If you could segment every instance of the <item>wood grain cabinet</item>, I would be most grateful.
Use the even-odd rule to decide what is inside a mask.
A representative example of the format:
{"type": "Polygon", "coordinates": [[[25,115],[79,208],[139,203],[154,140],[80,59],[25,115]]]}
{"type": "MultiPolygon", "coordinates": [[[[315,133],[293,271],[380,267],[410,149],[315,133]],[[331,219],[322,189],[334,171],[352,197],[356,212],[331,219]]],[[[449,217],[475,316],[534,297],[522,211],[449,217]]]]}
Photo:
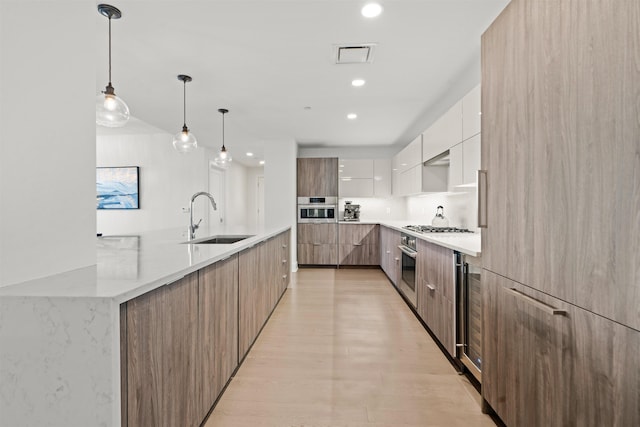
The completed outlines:
{"type": "Polygon", "coordinates": [[[238,255],[233,255],[231,258],[218,262],[199,271],[199,318],[198,331],[199,359],[197,365],[197,374],[200,380],[200,394],[199,419],[203,420],[230,378],[238,364],[238,255]]]}
{"type": "Polygon", "coordinates": [[[315,197],[330,196],[337,197],[338,193],[338,158],[297,158],[297,197],[315,197]]]}
{"type": "Polygon", "coordinates": [[[338,261],[338,223],[331,223],[329,224],[298,224],[297,231],[298,229],[297,237],[298,263],[301,265],[337,265],[338,261]]]}
{"type": "Polygon", "coordinates": [[[264,325],[289,283],[289,249],[290,231],[286,231],[255,246],[190,274],[179,281],[161,287],[121,304],[121,351],[122,411],[121,426],[126,427],[153,426],[199,426],[206,416],[264,325]]]}
{"type": "Polygon", "coordinates": [[[360,265],[364,266],[380,264],[380,257],[379,230],[380,226],[376,224],[341,224],[339,226],[339,265],[360,265]]]}
{"type": "Polygon", "coordinates": [[[380,226],[380,266],[387,276],[396,287],[399,285],[401,270],[401,252],[398,247],[401,243],[401,232],[384,226],[380,226]]]}
{"type": "Polygon", "coordinates": [[[640,350],[640,335],[634,330],[490,272],[484,272],[483,277],[483,300],[486,307],[483,322],[483,396],[508,426],[542,426],[561,425],[590,426],[623,426],[640,425],[640,369],[636,360],[640,350]]]}
{"type": "Polygon", "coordinates": [[[239,336],[238,340],[240,361],[244,358],[285,290],[289,282],[288,267],[285,274],[283,265],[289,265],[288,244],[289,233],[287,232],[240,252],[239,257],[239,336]]]}
{"type": "Polygon", "coordinates": [[[418,313],[446,350],[453,356],[455,355],[455,313],[454,309],[455,295],[455,275],[454,254],[452,250],[425,241],[417,238],[416,278],[417,308],[418,313]]]}
{"type": "Polygon", "coordinates": [[[140,296],[126,303],[123,309],[121,340],[125,348],[121,353],[126,360],[122,361],[123,371],[123,392],[122,409],[123,425],[130,427],[145,426],[200,426],[202,409],[199,388],[200,375],[197,371],[198,355],[198,272],[189,275],[179,281],[140,296]]]}
{"type": "Polygon", "coordinates": [[[483,311],[483,396],[508,426],[527,425],[606,425],[613,426],[640,425],[638,349],[640,338],[640,200],[638,142],[640,138],[640,69],[627,53],[640,47],[640,1],[587,1],[583,9],[572,2],[512,0],[482,36],[481,161],[487,184],[479,183],[480,207],[486,219],[482,240],[484,306],[483,311]],[[563,309],[563,314],[549,313],[549,307],[563,309]]]}

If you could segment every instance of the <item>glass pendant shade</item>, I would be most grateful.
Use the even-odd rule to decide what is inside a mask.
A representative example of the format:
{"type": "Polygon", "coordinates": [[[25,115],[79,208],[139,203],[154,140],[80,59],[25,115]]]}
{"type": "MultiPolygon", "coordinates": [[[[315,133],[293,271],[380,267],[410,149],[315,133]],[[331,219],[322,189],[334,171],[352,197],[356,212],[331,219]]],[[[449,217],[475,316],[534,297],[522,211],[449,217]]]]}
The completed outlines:
{"type": "Polygon", "coordinates": [[[120,98],[116,96],[111,81],[111,19],[120,19],[122,15],[119,9],[107,4],[98,4],[98,12],[102,15],[108,18],[109,26],[109,81],[104,92],[98,95],[96,101],[96,124],[107,127],[122,127],[127,123],[130,117],[129,109],[126,103],[120,98]]]}
{"type": "Polygon", "coordinates": [[[106,94],[100,93],[96,99],[96,123],[101,126],[110,127],[122,127],[127,123],[130,117],[129,108],[125,102],[114,94],[106,94]]]}
{"type": "Polygon", "coordinates": [[[197,140],[194,134],[188,130],[189,129],[185,126],[182,131],[173,136],[173,146],[178,152],[185,153],[193,151],[197,148],[197,140]]]}
{"type": "Polygon", "coordinates": [[[215,164],[219,166],[224,166],[232,162],[232,158],[231,154],[225,149],[224,145],[214,160],[215,164]]]}

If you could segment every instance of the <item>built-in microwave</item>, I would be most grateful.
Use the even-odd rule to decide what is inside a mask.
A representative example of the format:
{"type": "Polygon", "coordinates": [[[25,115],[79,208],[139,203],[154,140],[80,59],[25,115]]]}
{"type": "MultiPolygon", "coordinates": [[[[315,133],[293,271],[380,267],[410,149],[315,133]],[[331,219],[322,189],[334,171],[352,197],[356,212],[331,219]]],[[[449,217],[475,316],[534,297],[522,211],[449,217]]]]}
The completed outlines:
{"type": "Polygon", "coordinates": [[[298,197],[298,223],[330,223],[337,222],[338,215],[337,202],[337,197],[298,197]]]}

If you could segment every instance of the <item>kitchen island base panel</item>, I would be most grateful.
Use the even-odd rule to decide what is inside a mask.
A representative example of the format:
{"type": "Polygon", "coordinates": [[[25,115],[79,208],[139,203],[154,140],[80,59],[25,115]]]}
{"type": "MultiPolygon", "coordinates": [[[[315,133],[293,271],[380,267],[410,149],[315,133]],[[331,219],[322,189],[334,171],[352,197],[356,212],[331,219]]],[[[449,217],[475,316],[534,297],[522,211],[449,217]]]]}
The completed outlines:
{"type": "Polygon", "coordinates": [[[120,402],[119,305],[107,299],[80,298],[76,299],[54,298],[11,297],[0,299],[0,396],[0,425],[14,427],[51,426],[115,426],[120,424],[120,402]]]}

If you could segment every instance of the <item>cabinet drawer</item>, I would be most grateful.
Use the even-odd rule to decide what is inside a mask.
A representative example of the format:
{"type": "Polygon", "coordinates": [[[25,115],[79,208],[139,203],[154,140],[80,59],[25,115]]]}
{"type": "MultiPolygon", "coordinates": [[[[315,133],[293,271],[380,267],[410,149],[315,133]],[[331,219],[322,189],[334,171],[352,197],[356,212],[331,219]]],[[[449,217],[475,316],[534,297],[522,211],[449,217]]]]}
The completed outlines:
{"type": "Polygon", "coordinates": [[[376,245],[361,244],[361,245],[339,244],[340,263],[342,265],[380,265],[380,260],[379,247],[376,245]]]}
{"type": "Polygon", "coordinates": [[[340,224],[339,231],[339,244],[349,244],[354,245],[358,244],[379,246],[379,226],[375,224],[340,224]]]}
{"type": "Polygon", "coordinates": [[[483,306],[483,396],[508,426],[524,425],[541,426],[554,425],[617,426],[640,425],[640,370],[637,363],[637,356],[640,352],[640,332],[634,330],[485,270],[482,275],[483,306]]]}
{"type": "Polygon", "coordinates": [[[298,224],[297,242],[300,244],[333,244],[337,243],[337,235],[338,225],[336,222],[331,224],[298,224]]]}
{"type": "Polygon", "coordinates": [[[337,251],[337,244],[298,244],[298,263],[302,265],[336,265],[338,260],[337,251]]]}

